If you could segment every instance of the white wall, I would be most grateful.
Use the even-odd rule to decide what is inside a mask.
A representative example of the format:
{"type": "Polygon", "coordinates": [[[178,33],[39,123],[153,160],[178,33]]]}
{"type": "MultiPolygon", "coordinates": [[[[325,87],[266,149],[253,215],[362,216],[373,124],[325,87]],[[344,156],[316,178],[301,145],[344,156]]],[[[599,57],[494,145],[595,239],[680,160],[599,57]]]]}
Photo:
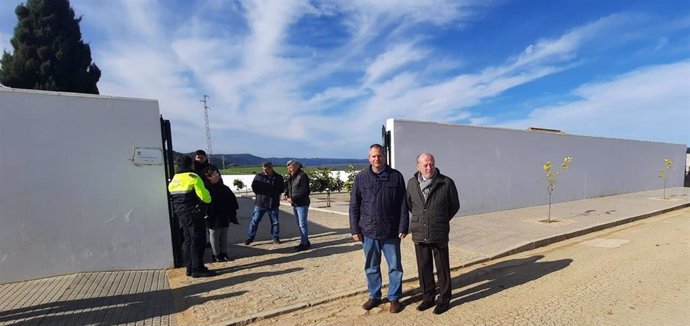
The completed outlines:
{"type": "Polygon", "coordinates": [[[670,158],[675,163],[668,180],[668,187],[683,186],[683,176],[686,157],[686,145],[569,135],[529,131],[454,125],[388,119],[386,129],[392,131],[392,165],[408,179],[416,172],[416,156],[422,151],[432,153],[441,172],[453,178],[459,190],[461,202],[460,214],[472,214],[545,204],[549,201],[543,164],[548,160],[558,167],[564,156],[573,156],[574,162],[570,168],[558,177],[558,183],[553,194],[553,201],[557,202],[662,188],[663,180],[658,177],[658,171],[664,168],[664,158],[670,158]]]}
{"type": "Polygon", "coordinates": [[[82,271],[167,268],[173,265],[164,171],[162,165],[135,166],[131,160],[134,147],[161,147],[158,101],[34,91],[0,89],[0,199],[0,283],[82,271]]]}

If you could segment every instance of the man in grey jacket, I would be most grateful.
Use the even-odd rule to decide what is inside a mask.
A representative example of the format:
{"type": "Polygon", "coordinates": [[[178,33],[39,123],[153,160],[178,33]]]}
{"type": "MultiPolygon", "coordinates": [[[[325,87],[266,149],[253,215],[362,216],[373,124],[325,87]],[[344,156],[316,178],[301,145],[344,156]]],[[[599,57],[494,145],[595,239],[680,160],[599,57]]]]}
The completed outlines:
{"type": "Polygon", "coordinates": [[[303,251],[310,248],[310,242],[308,238],[308,223],[307,219],[310,202],[310,193],[309,178],[306,173],[302,170],[302,164],[296,160],[289,160],[287,166],[289,175],[287,181],[287,185],[285,195],[285,199],[292,205],[298,228],[300,235],[300,244],[294,249],[297,251],[303,251]]]}
{"type": "Polygon", "coordinates": [[[448,310],[451,297],[451,283],[448,246],[449,238],[450,221],[460,208],[458,193],[454,181],[441,173],[435,166],[435,160],[432,154],[422,153],[417,156],[417,172],[407,183],[407,205],[412,214],[410,226],[415,249],[420,286],[423,294],[423,300],[416,310],[423,311],[436,305],[433,314],[440,314],[448,310]],[[434,300],[436,296],[433,268],[434,261],[438,272],[439,294],[438,299],[434,300]]]}

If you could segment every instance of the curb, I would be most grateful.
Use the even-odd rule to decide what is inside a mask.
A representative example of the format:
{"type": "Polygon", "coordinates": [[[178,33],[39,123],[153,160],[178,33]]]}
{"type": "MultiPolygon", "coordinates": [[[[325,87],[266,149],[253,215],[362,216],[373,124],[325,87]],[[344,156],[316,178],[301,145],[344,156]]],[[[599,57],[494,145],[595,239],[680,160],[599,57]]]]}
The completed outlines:
{"type": "MultiPolygon", "coordinates": [[[[494,255],[469,261],[463,264],[450,267],[451,272],[511,255],[530,250],[602,230],[626,224],[683,208],[690,207],[690,203],[685,203],[679,205],[635,216],[624,218],[620,220],[608,222],[588,227],[578,230],[562,234],[539,239],[494,255]]],[[[343,292],[318,299],[298,303],[292,305],[237,318],[213,324],[213,326],[239,326],[303,309],[366,293],[368,290],[364,287],[358,290],[343,292]]],[[[403,278],[402,283],[413,282],[419,280],[418,276],[403,278]]],[[[411,296],[419,292],[419,289],[414,289],[403,292],[403,296],[411,296]]],[[[382,288],[386,288],[388,284],[384,284],[382,288]]]]}

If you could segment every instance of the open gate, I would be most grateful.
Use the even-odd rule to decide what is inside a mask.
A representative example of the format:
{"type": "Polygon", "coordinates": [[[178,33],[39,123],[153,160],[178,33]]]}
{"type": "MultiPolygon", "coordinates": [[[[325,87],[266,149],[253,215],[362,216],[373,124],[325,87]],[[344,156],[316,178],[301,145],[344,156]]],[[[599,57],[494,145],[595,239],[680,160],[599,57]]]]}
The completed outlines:
{"type": "MultiPolygon", "coordinates": [[[[163,153],[166,182],[166,191],[168,185],[175,173],[170,121],[163,119],[161,114],[160,121],[163,153]]],[[[174,267],[183,267],[183,258],[181,248],[183,237],[179,224],[178,219],[173,212],[170,194],[167,192],[168,208],[172,247],[174,263],[174,267]]]]}

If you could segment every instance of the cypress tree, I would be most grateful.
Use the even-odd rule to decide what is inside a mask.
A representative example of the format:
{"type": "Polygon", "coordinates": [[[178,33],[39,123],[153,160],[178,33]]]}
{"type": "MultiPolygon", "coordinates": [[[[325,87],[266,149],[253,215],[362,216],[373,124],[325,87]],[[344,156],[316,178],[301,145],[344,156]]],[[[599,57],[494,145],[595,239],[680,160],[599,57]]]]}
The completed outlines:
{"type": "Polygon", "coordinates": [[[25,5],[20,3],[15,10],[18,20],[11,42],[14,49],[13,53],[4,52],[1,60],[0,83],[8,87],[98,94],[97,83],[101,75],[101,70],[92,62],[90,46],[83,42],[79,25],[82,17],[76,18],[68,0],[28,0],[25,5]]]}

